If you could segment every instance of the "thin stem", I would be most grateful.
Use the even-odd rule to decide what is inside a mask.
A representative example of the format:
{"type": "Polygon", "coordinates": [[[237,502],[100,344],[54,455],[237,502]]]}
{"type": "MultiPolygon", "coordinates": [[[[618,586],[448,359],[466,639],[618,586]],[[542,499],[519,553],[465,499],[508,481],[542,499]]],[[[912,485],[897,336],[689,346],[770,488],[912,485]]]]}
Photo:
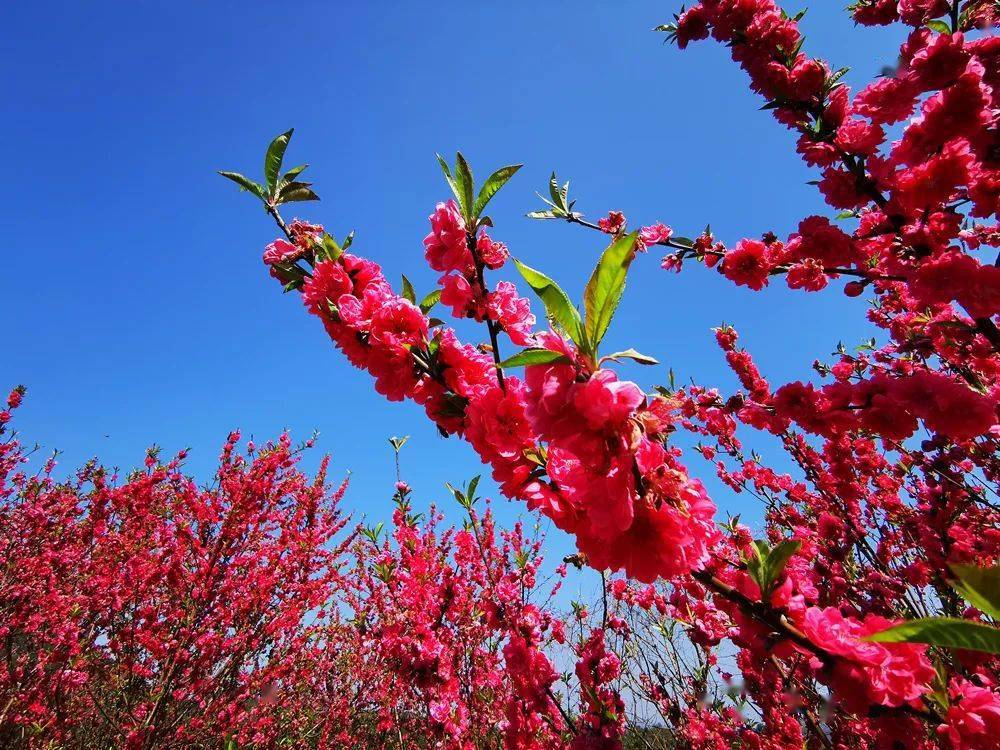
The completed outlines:
{"type": "Polygon", "coordinates": [[[290,240],[293,239],[283,219],[280,215],[276,207],[269,204],[267,206],[267,211],[274,219],[276,223],[285,236],[290,240]]]}
{"type": "MultiPolygon", "coordinates": [[[[872,281],[904,281],[904,277],[891,275],[874,275],[865,271],[837,266],[837,267],[823,267],[824,273],[851,276],[872,281]]],[[[695,256],[695,251],[687,245],[682,244],[670,239],[652,244],[679,250],[681,259],[695,256]]],[[[591,229],[604,232],[598,225],[578,217],[567,217],[568,223],[576,224],[591,229]]],[[[791,268],[787,265],[779,265],[771,270],[770,275],[778,275],[787,273],[791,268]]],[[[724,260],[725,253],[713,250],[707,249],[702,251],[702,255],[710,255],[724,260]]]]}
{"type": "MultiPolygon", "coordinates": [[[[498,342],[499,324],[487,315],[485,320],[489,334],[498,383],[502,391],[506,392],[504,376],[502,368],[498,342]]],[[[467,246],[474,260],[476,279],[484,299],[488,293],[485,282],[485,266],[478,254],[475,232],[471,231],[466,233],[467,246]]]]}

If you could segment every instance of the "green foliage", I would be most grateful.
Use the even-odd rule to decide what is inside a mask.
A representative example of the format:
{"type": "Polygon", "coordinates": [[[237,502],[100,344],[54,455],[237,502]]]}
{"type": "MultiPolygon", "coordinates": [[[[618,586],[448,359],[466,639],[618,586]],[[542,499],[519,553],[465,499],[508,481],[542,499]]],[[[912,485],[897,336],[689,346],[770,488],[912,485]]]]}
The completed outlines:
{"type": "Polygon", "coordinates": [[[558,352],[545,349],[535,348],[530,348],[521,351],[500,363],[500,367],[505,369],[526,366],[559,362],[569,363],[570,361],[566,356],[558,352]]]}
{"type": "Polygon", "coordinates": [[[956,578],[951,584],[956,591],[970,604],[996,620],[1000,620],[1000,565],[989,568],[981,568],[969,565],[952,564],[950,567],[956,578]]]}
{"type": "Polygon", "coordinates": [[[553,326],[563,331],[581,348],[586,349],[583,326],[579,313],[570,300],[568,296],[556,282],[544,274],[514,259],[515,266],[525,280],[540,299],[545,307],[548,319],[553,326]]]}
{"type": "Polygon", "coordinates": [[[537,219],[564,219],[570,221],[581,218],[582,214],[573,211],[575,200],[571,201],[568,197],[569,187],[569,180],[561,186],[554,171],[549,180],[549,192],[550,198],[546,198],[540,194],[535,193],[550,207],[546,210],[529,212],[527,217],[537,219]]]}
{"type": "Polygon", "coordinates": [[[321,200],[312,189],[312,183],[296,180],[309,165],[303,164],[292,168],[279,177],[285,153],[293,133],[293,128],[273,139],[266,150],[264,158],[264,174],[265,184],[258,183],[240,173],[220,170],[219,174],[239,185],[242,191],[249,192],[261,201],[268,210],[285,203],[321,200]]]}
{"type": "Polygon", "coordinates": [[[602,363],[606,361],[620,361],[623,359],[629,359],[643,365],[655,365],[660,363],[654,358],[637,351],[633,348],[628,349],[603,356],[600,361],[602,363]]]}
{"type": "Polygon", "coordinates": [[[429,293],[420,301],[419,306],[422,313],[427,314],[440,300],[442,291],[439,289],[435,289],[429,293]]]}
{"type": "Polygon", "coordinates": [[[290,141],[294,129],[290,129],[272,140],[265,153],[264,162],[264,175],[269,192],[273,196],[278,190],[278,178],[286,149],[290,141]]]}
{"type": "Polygon", "coordinates": [[[401,285],[402,291],[402,296],[411,303],[416,304],[416,294],[413,285],[405,275],[402,275],[401,285]]]}
{"type": "Polygon", "coordinates": [[[993,654],[1000,654],[1000,629],[985,624],[957,618],[934,617],[908,621],[869,636],[865,640],[886,643],[921,643],[951,649],[973,650],[993,654]]]}
{"type": "Polygon", "coordinates": [[[509,165],[496,170],[484,183],[477,196],[473,209],[474,216],[479,217],[486,206],[492,198],[521,167],[523,165],[509,165]]]}
{"type": "MultiPolygon", "coordinates": [[[[970,650],[1000,655],[1000,628],[984,623],[950,617],[932,617],[908,621],[868,636],[865,640],[887,643],[905,642],[926,644],[943,648],[970,650]]],[[[1000,566],[981,568],[975,566],[954,564],[950,566],[956,578],[949,583],[968,603],[994,619],[1000,619],[1000,566]]]]}
{"type": "Polygon", "coordinates": [[[746,561],[748,573],[757,584],[760,589],[764,602],[769,600],[789,560],[801,548],[801,542],[797,540],[782,540],[773,549],[763,540],[754,540],[753,545],[754,555],[746,561]]]}
{"type": "Polygon", "coordinates": [[[477,194],[475,192],[475,184],[472,170],[462,152],[457,152],[454,169],[450,168],[444,158],[438,153],[437,159],[447,182],[457,202],[464,220],[471,231],[475,231],[481,223],[491,224],[488,218],[483,217],[482,212],[492,198],[522,166],[520,164],[501,167],[490,175],[477,194]]]}
{"type": "Polygon", "coordinates": [[[635,244],[638,236],[637,231],[617,239],[604,251],[593,272],[584,291],[585,333],[589,349],[595,354],[608,328],[623,295],[628,269],[635,255],[635,244]]]}
{"type": "Polygon", "coordinates": [[[467,510],[472,510],[478,498],[476,492],[480,479],[480,474],[470,480],[464,488],[457,488],[446,482],[446,486],[461,506],[467,510]]]}

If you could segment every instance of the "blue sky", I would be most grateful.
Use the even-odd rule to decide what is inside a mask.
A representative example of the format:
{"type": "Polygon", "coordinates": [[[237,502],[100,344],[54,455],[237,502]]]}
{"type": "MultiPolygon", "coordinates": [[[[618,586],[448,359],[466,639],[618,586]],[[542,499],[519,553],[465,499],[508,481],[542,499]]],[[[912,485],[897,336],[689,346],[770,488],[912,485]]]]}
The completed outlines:
{"type": "MultiPolygon", "coordinates": [[[[498,239],[578,295],[602,246],[599,238],[577,227],[526,220],[552,169],[571,181],[580,209],[593,219],[610,209],[623,209],[634,224],[663,220],[681,234],[694,234],[708,223],[727,243],[772,229],[782,235],[823,207],[787,131],[773,122],[721,45],[705,42],[680,52],[649,30],[675,10],[664,2],[380,2],[8,3],[0,13],[0,149],[7,179],[1,182],[7,267],[0,284],[7,317],[0,385],[26,384],[31,392],[16,424],[27,440],[61,451],[64,471],[95,455],[110,465],[130,467],[153,442],[170,452],[190,446],[189,470],[206,480],[228,430],[237,427],[261,440],[289,428],[298,439],[320,430],[319,451],[333,452],[334,474],[354,473],[347,507],[375,518],[388,516],[392,461],[387,436],[410,433],[403,469],[423,502],[445,499],[441,487],[481,471],[470,448],[456,440],[441,440],[414,405],[387,404],[373,391],[368,376],[349,367],[293,296],[283,296],[260,264],[261,248],[276,235],[266,216],[214,170],[235,169],[259,177],[262,151],[271,136],[295,125],[288,163],[308,162],[322,201],[290,214],[322,222],[337,236],[357,230],[356,249],[380,262],[393,280],[405,272],[423,294],[436,277],[423,263],[421,242],[433,204],[447,195],[433,155],[463,150],[480,177],[503,163],[526,164],[491,205],[498,239]]],[[[667,275],[652,256],[639,259],[606,347],[635,347],[662,360],[663,368],[625,371],[646,387],[665,381],[668,364],[680,379],[734,387],[709,329],[733,321],[772,383],[810,376],[811,361],[869,334],[862,300],[848,300],[836,284],[818,296],[775,287],[759,295],[735,288],[703,268],[667,275]]],[[[853,69],[847,80],[862,84],[894,59],[898,31],[855,29],[839,3],[815,4],[802,23],[809,52],[853,69]]],[[[722,510],[759,518],[754,501],[709,483],[722,510]]],[[[501,501],[501,516],[510,520],[521,508],[501,501]]]]}

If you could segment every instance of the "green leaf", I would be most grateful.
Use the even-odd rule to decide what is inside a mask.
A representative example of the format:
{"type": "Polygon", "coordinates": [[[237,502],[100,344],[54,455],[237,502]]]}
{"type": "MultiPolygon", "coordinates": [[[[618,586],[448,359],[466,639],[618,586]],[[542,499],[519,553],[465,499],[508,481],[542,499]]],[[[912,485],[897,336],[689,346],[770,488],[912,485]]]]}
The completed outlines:
{"type": "Polygon", "coordinates": [[[427,314],[440,300],[442,291],[439,289],[435,289],[429,293],[420,301],[419,306],[422,313],[427,314]]]}
{"type": "Polygon", "coordinates": [[[784,540],[778,543],[774,548],[770,548],[765,540],[755,540],[752,545],[756,556],[746,561],[748,571],[752,579],[758,584],[764,601],[769,600],[775,586],[781,576],[788,561],[801,548],[801,540],[784,540]]]}
{"type": "Polygon", "coordinates": [[[630,359],[640,364],[647,365],[655,365],[660,363],[654,358],[643,354],[632,348],[608,355],[601,358],[601,362],[608,361],[619,361],[622,359],[630,359]]]}
{"type": "Polygon", "coordinates": [[[469,483],[465,493],[467,497],[471,500],[475,500],[475,494],[482,475],[477,475],[471,479],[469,483]]]}
{"type": "Polygon", "coordinates": [[[296,177],[302,173],[308,166],[306,163],[295,167],[287,171],[281,178],[278,185],[284,185],[294,181],[296,177]]]}
{"type": "Polygon", "coordinates": [[[957,580],[951,583],[954,589],[970,604],[994,619],[1000,621],[1000,566],[982,568],[970,565],[953,564],[949,565],[957,580]]]}
{"type": "Polygon", "coordinates": [[[800,540],[783,540],[771,550],[767,562],[768,572],[770,580],[768,585],[773,585],[778,580],[791,557],[800,549],[802,544],[800,540]]]}
{"type": "Polygon", "coordinates": [[[567,203],[568,196],[569,182],[568,180],[561,188],[555,172],[552,172],[549,183],[549,190],[553,205],[565,214],[570,210],[567,203]]]}
{"type": "Polygon", "coordinates": [[[544,274],[514,259],[515,265],[522,276],[544,304],[550,322],[565,331],[575,343],[583,348],[584,334],[580,315],[565,292],[560,288],[556,282],[544,274]]]}
{"type": "Polygon", "coordinates": [[[614,241],[603,253],[584,291],[585,327],[586,338],[591,348],[591,353],[595,353],[609,326],[623,294],[628,268],[634,256],[634,249],[638,232],[633,232],[614,241]]]}
{"type": "Polygon", "coordinates": [[[416,300],[416,296],[414,288],[409,279],[404,275],[402,275],[402,296],[410,302],[415,304],[416,300]]]}
{"type": "Polygon", "coordinates": [[[220,175],[234,182],[239,185],[242,191],[246,191],[251,193],[262,200],[266,199],[266,192],[263,186],[251,180],[245,176],[239,173],[223,171],[218,171],[220,175]]]}
{"type": "Polygon", "coordinates": [[[277,203],[316,201],[321,200],[311,188],[311,183],[297,182],[291,182],[281,188],[277,198],[277,203]]]}
{"type": "Polygon", "coordinates": [[[925,618],[906,622],[868,636],[864,640],[883,643],[921,643],[945,648],[971,650],[1000,655],[1000,629],[984,624],[956,618],[925,618]]]}
{"type": "Polygon", "coordinates": [[[526,214],[527,218],[536,219],[554,219],[558,218],[554,212],[550,210],[544,211],[533,211],[526,214]]]}
{"type": "Polygon", "coordinates": [[[546,349],[533,348],[526,349],[508,358],[500,363],[500,368],[510,368],[558,362],[564,362],[569,363],[570,361],[564,354],[546,349]]]}
{"type": "Polygon", "coordinates": [[[456,155],[455,178],[458,189],[460,206],[464,217],[468,222],[472,217],[472,210],[474,202],[473,194],[474,186],[472,171],[464,156],[459,151],[456,155]]]}
{"type": "Polygon", "coordinates": [[[331,261],[336,261],[343,252],[342,248],[332,236],[324,232],[319,243],[321,252],[331,261]]]}
{"type": "Polygon", "coordinates": [[[502,167],[489,176],[476,197],[472,212],[474,217],[479,217],[485,207],[491,199],[503,186],[523,165],[510,165],[502,167]]]}
{"type": "Polygon", "coordinates": [[[461,198],[457,184],[445,159],[440,154],[436,154],[436,157],[448,184],[456,200],[461,204],[461,198]]]}
{"type": "Polygon", "coordinates": [[[935,19],[927,22],[925,26],[935,31],[944,34],[951,34],[951,29],[948,23],[940,19],[935,19]]]}
{"type": "Polygon", "coordinates": [[[273,194],[276,188],[283,158],[294,129],[290,129],[275,138],[269,145],[265,155],[264,164],[264,174],[269,193],[273,194]]]}

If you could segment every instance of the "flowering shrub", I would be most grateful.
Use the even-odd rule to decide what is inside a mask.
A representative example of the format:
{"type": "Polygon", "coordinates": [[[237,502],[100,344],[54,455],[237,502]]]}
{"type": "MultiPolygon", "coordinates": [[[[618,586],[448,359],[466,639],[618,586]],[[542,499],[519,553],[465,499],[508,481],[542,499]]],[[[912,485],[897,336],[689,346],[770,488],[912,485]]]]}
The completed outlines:
{"type": "MultiPolygon", "coordinates": [[[[66,483],[54,480],[52,459],[35,475],[22,470],[28,458],[16,438],[0,443],[0,730],[3,747],[189,747],[235,732],[248,721],[264,727],[274,718],[273,693],[304,641],[303,625],[310,610],[323,605],[338,575],[336,565],[348,540],[336,540],[346,522],[337,507],[345,486],[331,493],[325,483],[325,463],[312,481],[295,468],[297,454],[286,437],[239,456],[236,451],[239,435],[234,432],[224,446],[214,486],[201,490],[180,470],[183,454],[166,463],[150,450],[143,467],[122,480],[94,462],[66,483]]],[[[8,403],[12,408],[20,404],[22,390],[15,390],[8,403]]],[[[0,413],[0,433],[10,417],[11,409],[0,413]]]]}
{"type": "MultiPolygon", "coordinates": [[[[0,649],[0,739],[4,747],[230,748],[384,746],[386,736],[403,746],[532,748],[619,738],[626,721],[618,690],[608,686],[619,677],[617,657],[606,646],[604,624],[589,624],[585,610],[577,611],[575,638],[552,605],[567,570],[563,564],[540,581],[542,539],[520,526],[500,531],[476,495],[477,480],[452,492],[469,514],[464,528],[448,528],[433,507],[426,517],[413,513],[408,485],[397,482],[391,526],[354,526],[338,510],[346,483],[333,490],[326,483],[326,460],[312,480],[296,468],[300,453],[287,438],[237,454],[238,433],[226,441],[213,487],[200,489],[180,471],[183,454],[164,464],[154,451],[123,482],[94,462],[68,482],[56,482],[51,459],[34,476],[22,471],[30,458],[15,436],[0,443],[0,649]],[[556,657],[576,663],[573,676],[558,673],[556,657]]],[[[18,388],[0,415],[1,435],[24,394],[18,388]]]]}
{"type": "MultiPolygon", "coordinates": [[[[1000,244],[996,218],[1000,195],[998,38],[976,32],[998,21],[993,2],[860,0],[850,9],[857,23],[910,25],[896,69],[853,95],[839,71],[805,53],[797,22],[770,0],[702,0],[659,29],[680,47],[710,37],[725,44],[777,121],[797,134],[797,152],[819,172],[817,186],[836,216],[807,216],[785,240],[772,233],[726,245],[708,231],[688,240],[660,222],[630,232],[622,211],[588,222],[553,175],[547,207],[531,217],[563,220],[611,236],[584,291],[582,313],[552,278],[516,259],[512,262],[543,307],[549,326],[538,330],[528,302],[509,284],[490,289],[485,275],[511,258],[483,210],[519,167],[503,167],[477,190],[466,159],[440,163],[455,199],[437,204],[424,245],[427,263],[441,274],[440,289],[419,300],[408,281],[397,294],[375,264],[314,225],[283,222],[278,207],[301,198],[294,175],[278,174],[291,131],[270,145],[265,186],[233,173],[224,174],[258,195],[285,235],[265,250],[265,264],[286,289],[298,291],[351,363],[370,372],[383,396],[417,401],[442,433],[469,441],[502,489],[575,538],[581,562],[624,575],[618,590],[633,616],[663,629],[667,616],[683,624],[700,667],[671,681],[658,660],[624,666],[598,643],[587,645],[576,667],[581,683],[625,674],[678,738],[695,747],[869,747],[992,746],[998,709],[997,631],[986,624],[996,613],[1000,519],[997,514],[1000,270],[986,255],[1000,244]],[[846,276],[845,295],[871,294],[867,316],[883,336],[813,366],[821,380],[770,385],[730,326],[717,329],[716,340],[743,389],[730,395],[704,385],[644,387],[618,377],[612,364],[626,357],[648,365],[656,360],[633,349],[601,356],[600,347],[637,254],[664,247],[663,268],[677,272],[694,260],[737,284],[761,292],[776,278],[804,292],[819,292],[846,276]],[[691,461],[703,459],[734,493],[748,492],[764,502],[766,527],[758,541],[738,521],[722,525],[691,461]],[[742,447],[746,430],[770,435],[798,470],[778,473],[742,447]],[[457,317],[484,322],[490,343],[476,347],[428,312],[440,301],[457,317]],[[671,435],[681,430],[698,436],[698,450],[686,456],[671,435]],[[979,566],[988,596],[970,595],[969,565],[979,566]],[[739,677],[718,671],[718,657],[732,647],[739,677]],[[504,337],[524,349],[505,360],[499,352],[504,337]],[[937,614],[951,617],[895,627],[900,621],[937,614]],[[905,120],[897,140],[888,133],[905,120]]],[[[575,729],[580,746],[619,746],[621,734],[603,721],[620,712],[621,694],[590,686],[575,729]]]]}

